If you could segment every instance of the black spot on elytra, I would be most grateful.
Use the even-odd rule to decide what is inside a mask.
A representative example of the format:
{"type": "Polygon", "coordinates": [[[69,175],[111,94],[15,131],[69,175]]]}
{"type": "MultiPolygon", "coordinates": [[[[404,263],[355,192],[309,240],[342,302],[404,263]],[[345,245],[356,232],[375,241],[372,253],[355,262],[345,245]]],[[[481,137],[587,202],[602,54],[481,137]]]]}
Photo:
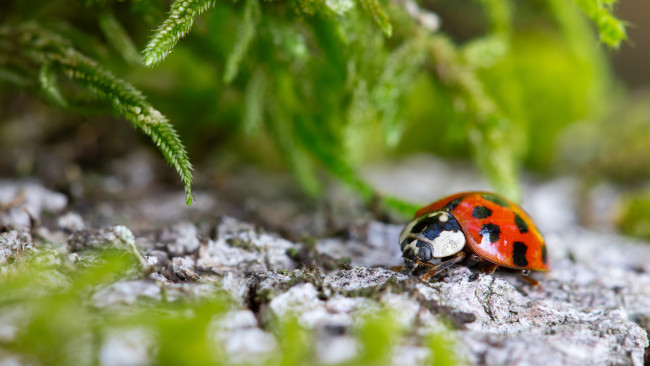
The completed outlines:
{"type": "Polygon", "coordinates": [[[522,217],[517,214],[515,214],[515,223],[520,233],[525,233],[529,231],[528,225],[522,217]]]}
{"type": "Polygon", "coordinates": [[[494,194],[486,193],[485,193],[480,196],[487,200],[500,206],[505,207],[510,207],[510,204],[504,199],[494,194]]]}
{"type": "Polygon", "coordinates": [[[541,252],[542,256],[542,261],[546,264],[548,259],[547,256],[547,249],[545,244],[543,245],[542,246],[541,252]]]}
{"type": "Polygon", "coordinates": [[[453,211],[462,201],[465,198],[463,197],[459,197],[447,203],[442,209],[449,212],[453,211]]]}
{"type": "Polygon", "coordinates": [[[472,215],[474,218],[479,219],[484,219],[492,215],[492,210],[484,206],[476,206],[473,210],[472,215]]]}
{"type": "Polygon", "coordinates": [[[513,262],[516,266],[523,267],[527,266],[528,262],[526,258],[526,253],[528,248],[526,244],[522,242],[514,242],[513,245],[513,262]]]}
{"type": "Polygon", "coordinates": [[[495,242],[499,240],[499,236],[501,232],[499,226],[495,224],[491,223],[487,223],[489,224],[484,224],[479,232],[480,235],[484,236],[489,235],[489,238],[490,242],[495,242]]]}

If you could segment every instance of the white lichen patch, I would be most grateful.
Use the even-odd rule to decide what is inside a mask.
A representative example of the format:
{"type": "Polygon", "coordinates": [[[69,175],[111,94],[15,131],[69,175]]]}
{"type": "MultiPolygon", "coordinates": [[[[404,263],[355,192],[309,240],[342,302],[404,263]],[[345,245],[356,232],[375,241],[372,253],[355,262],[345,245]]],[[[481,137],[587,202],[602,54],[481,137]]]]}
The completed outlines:
{"type": "Polygon", "coordinates": [[[274,297],[269,306],[270,311],[275,315],[280,317],[287,316],[296,316],[301,325],[311,329],[320,328],[320,329],[333,328],[345,328],[353,325],[353,318],[352,313],[367,304],[368,300],[360,297],[352,298],[345,298],[336,296],[326,301],[320,300],[316,288],[310,283],[304,283],[291,287],[288,291],[274,297]]]}
{"type": "Polygon", "coordinates": [[[176,257],[172,258],[171,263],[172,268],[175,274],[180,278],[186,280],[199,280],[199,276],[194,270],[195,262],[193,258],[188,256],[183,257],[176,257]]]}
{"type": "Polygon", "coordinates": [[[287,249],[297,249],[297,244],[264,232],[259,232],[252,226],[230,217],[224,217],[218,228],[217,240],[208,240],[207,245],[200,247],[197,268],[219,272],[235,269],[247,272],[261,272],[271,270],[291,269],[295,267],[295,263],[287,256],[287,249]]]}
{"type": "Polygon", "coordinates": [[[254,364],[263,362],[272,356],[277,347],[277,343],[275,338],[271,333],[264,331],[258,327],[258,323],[254,313],[249,310],[234,310],[227,313],[221,318],[214,321],[210,326],[217,347],[224,351],[230,362],[237,364],[254,364]]]}
{"type": "Polygon", "coordinates": [[[346,240],[339,238],[325,238],[317,241],[317,249],[319,253],[324,254],[336,259],[348,258],[352,265],[364,266],[368,267],[381,265],[382,266],[396,266],[401,264],[401,252],[399,242],[400,232],[402,229],[402,225],[393,225],[372,221],[362,228],[362,235],[353,235],[350,239],[346,240]]]}
{"type": "Polygon", "coordinates": [[[65,195],[45,188],[37,182],[25,181],[4,180],[0,179],[0,205],[6,207],[6,210],[0,211],[0,224],[8,227],[23,228],[29,228],[31,225],[32,218],[39,220],[43,211],[56,212],[61,211],[68,203],[65,195]]]}
{"type": "Polygon", "coordinates": [[[323,337],[317,341],[316,350],[316,354],[320,363],[327,365],[334,365],[343,363],[352,359],[357,355],[359,346],[357,340],[352,336],[342,335],[344,336],[332,337],[323,337]]]}
{"type": "Polygon", "coordinates": [[[176,256],[180,256],[194,252],[199,248],[200,243],[196,226],[194,224],[187,222],[181,222],[168,228],[164,228],[159,235],[159,239],[161,242],[166,244],[168,252],[172,255],[176,256]]]}
{"type": "Polygon", "coordinates": [[[409,277],[405,275],[382,267],[369,268],[363,267],[355,267],[349,270],[341,270],[326,276],[324,282],[332,287],[347,291],[360,289],[380,285],[384,283],[393,276],[398,280],[403,280],[409,277]]]}
{"type": "Polygon", "coordinates": [[[0,233],[0,265],[6,264],[10,260],[20,255],[25,252],[33,249],[31,234],[25,229],[18,230],[11,230],[6,232],[0,233]]]}
{"type": "Polygon", "coordinates": [[[235,274],[231,272],[220,278],[219,287],[224,290],[241,306],[245,305],[248,300],[249,292],[249,287],[246,278],[243,276],[235,274]]]}
{"type": "Polygon", "coordinates": [[[84,230],[73,233],[68,241],[71,250],[76,251],[87,249],[95,249],[118,248],[127,250],[131,250],[135,245],[135,237],[131,231],[126,227],[122,225],[115,225],[117,226],[108,227],[97,230],[84,230]]]}
{"type": "Polygon", "coordinates": [[[58,228],[66,231],[73,232],[80,231],[85,229],[85,224],[81,216],[74,212],[68,212],[62,216],[57,220],[57,224],[58,228]]]}
{"type": "Polygon", "coordinates": [[[430,353],[428,349],[423,347],[402,345],[398,345],[393,349],[391,358],[393,366],[412,366],[425,365],[425,362],[430,353]]]}
{"type": "Polygon", "coordinates": [[[157,283],[144,280],[136,280],[132,281],[125,281],[117,282],[104,288],[99,290],[93,294],[91,301],[94,306],[101,308],[111,306],[133,304],[140,298],[145,298],[157,300],[161,300],[161,288],[157,283]]]}
{"type": "Polygon", "coordinates": [[[99,352],[98,359],[100,366],[144,366],[152,364],[151,352],[154,344],[155,344],[153,335],[148,333],[145,329],[114,329],[108,332],[105,336],[99,352]]]}
{"type": "Polygon", "coordinates": [[[381,296],[380,303],[389,309],[395,314],[395,318],[403,329],[408,329],[414,326],[421,309],[421,305],[417,300],[413,299],[406,294],[397,294],[390,292],[381,296]]]}

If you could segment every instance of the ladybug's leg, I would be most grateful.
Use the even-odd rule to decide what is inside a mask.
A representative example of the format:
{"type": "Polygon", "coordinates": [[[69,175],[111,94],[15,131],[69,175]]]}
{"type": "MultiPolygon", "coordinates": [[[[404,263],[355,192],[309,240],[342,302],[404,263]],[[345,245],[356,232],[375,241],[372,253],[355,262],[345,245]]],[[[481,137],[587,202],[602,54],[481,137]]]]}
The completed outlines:
{"type": "Polygon", "coordinates": [[[495,270],[499,267],[498,265],[488,261],[484,260],[482,260],[481,265],[481,271],[486,274],[493,274],[495,270]]]}
{"type": "Polygon", "coordinates": [[[528,270],[523,270],[521,275],[521,279],[528,283],[529,285],[533,286],[537,286],[540,284],[539,281],[536,280],[528,276],[530,273],[530,271],[528,270]]]}
{"type": "Polygon", "coordinates": [[[470,267],[474,266],[479,263],[483,261],[482,260],[478,255],[472,253],[472,254],[469,255],[468,258],[465,263],[466,265],[466,266],[470,267]]]}
{"type": "Polygon", "coordinates": [[[389,268],[391,270],[395,272],[401,272],[406,269],[406,267],[402,265],[398,266],[393,266],[389,268]]]}
{"type": "Polygon", "coordinates": [[[448,268],[452,265],[457,263],[461,261],[465,258],[465,252],[461,251],[448,260],[437,265],[431,265],[432,268],[426,273],[420,277],[423,281],[428,282],[431,277],[443,271],[448,268]]]}

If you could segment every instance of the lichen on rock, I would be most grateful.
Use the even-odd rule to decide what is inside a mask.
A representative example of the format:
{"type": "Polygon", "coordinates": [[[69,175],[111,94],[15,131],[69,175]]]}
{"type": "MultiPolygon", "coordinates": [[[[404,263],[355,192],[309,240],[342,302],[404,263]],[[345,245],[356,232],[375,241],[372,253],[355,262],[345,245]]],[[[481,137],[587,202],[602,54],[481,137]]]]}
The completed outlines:
{"type": "MultiPolygon", "coordinates": [[[[397,238],[402,226],[370,220],[350,223],[348,228],[321,238],[289,239],[242,220],[225,216],[218,222],[205,225],[181,220],[154,230],[132,231],[126,226],[95,227],[72,212],[36,229],[34,238],[30,226],[11,228],[0,232],[0,276],[9,265],[29,253],[39,253],[41,263],[47,267],[78,268],[94,262],[94,250],[109,248],[124,250],[125,255],[139,253],[147,270],[131,271],[90,290],[89,305],[98,311],[115,311],[139,304],[192,303],[224,293],[232,300],[232,308],[206,321],[213,346],[234,364],[255,364],[273,359],[283,346],[272,325],[280,319],[291,316],[314,336],[314,364],[353,363],[363,346],[358,333],[364,314],[387,311],[403,334],[388,348],[393,365],[425,365],[432,352],[425,342],[429,334],[441,332],[455,341],[455,352],[474,365],[528,365],[643,364],[650,316],[650,248],[647,244],[618,236],[552,223],[544,230],[553,270],[531,275],[541,282],[537,287],[527,284],[513,271],[502,269],[490,275],[459,265],[425,283],[411,274],[394,272],[390,267],[401,263],[397,238]],[[64,237],[63,244],[55,247],[42,238],[64,237]]],[[[100,344],[98,362],[109,366],[123,361],[113,353],[132,354],[133,364],[148,364],[157,339],[147,331],[137,328],[117,328],[107,333],[100,344]]],[[[9,308],[0,307],[0,339],[9,339],[19,332],[23,315],[8,322],[9,308]]],[[[50,270],[42,280],[65,288],[70,280],[62,271],[50,270]]],[[[534,201],[543,206],[545,192],[543,188],[533,194],[534,201]]],[[[18,357],[7,353],[6,360],[18,357]]],[[[551,185],[549,191],[560,189],[551,185]]]]}

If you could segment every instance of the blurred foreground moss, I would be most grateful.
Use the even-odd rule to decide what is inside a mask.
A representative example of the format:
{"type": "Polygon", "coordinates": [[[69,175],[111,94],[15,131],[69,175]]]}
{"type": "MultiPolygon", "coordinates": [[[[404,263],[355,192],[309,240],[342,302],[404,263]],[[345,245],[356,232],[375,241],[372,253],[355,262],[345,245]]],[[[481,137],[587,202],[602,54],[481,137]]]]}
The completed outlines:
{"type": "MultiPolygon", "coordinates": [[[[168,297],[162,283],[159,297],[153,296],[100,306],[103,299],[99,294],[115,282],[141,279],[143,275],[139,262],[131,252],[117,249],[80,253],[74,264],[66,256],[50,249],[42,248],[23,254],[0,268],[0,324],[5,330],[0,338],[0,360],[11,355],[29,364],[48,365],[111,365],[120,363],[162,365],[234,365],[242,362],[230,359],[218,334],[225,332],[227,338],[231,336],[227,328],[220,329],[222,322],[228,320],[228,311],[235,309],[235,303],[216,286],[211,294],[168,297]]],[[[403,343],[408,331],[400,326],[395,314],[382,306],[365,310],[356,317],[358,322],[353,331],[358,348],[357,356],[340,365],[391,365],[394,347],[403,343]]],[[[317,365],[315,343],[317,334],[301,325],[296,316],[287,316],[279,319],[274,318],[266,324],[276,339],[276,350],[262,357],[255,364],[284,366],[317,365]]],[[[420,346],[430,350],[430,365],[458,365],[459,361],[445,333],[433,333],[420,346]]]]}

